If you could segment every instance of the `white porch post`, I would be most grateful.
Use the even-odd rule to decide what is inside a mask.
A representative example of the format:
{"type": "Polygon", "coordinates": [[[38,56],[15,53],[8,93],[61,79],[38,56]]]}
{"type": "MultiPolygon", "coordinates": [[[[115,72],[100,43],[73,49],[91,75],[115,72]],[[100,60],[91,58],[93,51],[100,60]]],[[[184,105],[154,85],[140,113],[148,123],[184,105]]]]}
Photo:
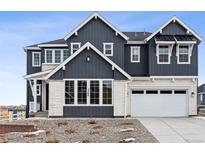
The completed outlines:
{"type": "Polygon", "coordinates": [[[42,111],[46,111],[46,82],[44,81],[42,81],[42,111]]]}
{"type": "Polygon", "coordinates": [[[32,81],[34,82],[33,87],[33,95],[34,105],[34,109],[36,113],[37,111],[37,91],[36,93],[37,87],[37,80],[35,79],[32,81]]]}

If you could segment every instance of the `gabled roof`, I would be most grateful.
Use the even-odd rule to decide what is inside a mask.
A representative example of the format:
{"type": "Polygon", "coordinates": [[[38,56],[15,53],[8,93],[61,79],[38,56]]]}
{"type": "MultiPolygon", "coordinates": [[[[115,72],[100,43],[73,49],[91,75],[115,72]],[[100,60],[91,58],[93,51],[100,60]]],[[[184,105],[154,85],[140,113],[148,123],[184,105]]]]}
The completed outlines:
{"type": "Polygon", "coordinates": [[[186,29],[187,29],[188,32],[192,34],[200,41],[202,41],[202,38],[195,32],[190,28],[183,22],[181,20],[175,16],[173,17],[168,21],[164,24],[158,29],[154,32],[148,37],[144,40],[147,41],[148,41],[152,38],[157,34],[164,28],[169,24],[174,21],[175,22],[177,22],[186,29]]]}
{"type": "Polygon", "coordinates": [[[103,17],[99,14],[99,13],[95,12],[91,15],[84,21],[73,30],[67,35],[63,38],[66,40],[69,38],[79,30],[85,25],[92,19],[94,18],[98,18],[100,19],[105,23],[118,34],[122,36],[125,40],[127,40],[130,38],[128,37],[120,31],[109,22],[103,17]]]}
{"type": "Polygon", "coordinates": [[[74,58],[80,54],[85,48],[90,49],[90,48],[94,50],[92,51],[94,51],[110,64],[112,65],[112,67],[116,69],[120,72],[126,77],[129,79],[131,79],[131,76],[127,73],[111,60],[108,58],[101,52],[95,47],[90,43],[88,42],[86,43],[79,49],[69,57],[63,62],[50,72],[45,78],[45,80],[49,79],[51,76],[63,67],[68,63],[74,58]]]}
{"type": "Polygon", "coordinates": [[[46,71],[40,72],[27,75],[23,76],[25,80],[26,79],[28,80],[31,79],[42,79],[52,71],[53,70],[48,70],[46,71]]]}

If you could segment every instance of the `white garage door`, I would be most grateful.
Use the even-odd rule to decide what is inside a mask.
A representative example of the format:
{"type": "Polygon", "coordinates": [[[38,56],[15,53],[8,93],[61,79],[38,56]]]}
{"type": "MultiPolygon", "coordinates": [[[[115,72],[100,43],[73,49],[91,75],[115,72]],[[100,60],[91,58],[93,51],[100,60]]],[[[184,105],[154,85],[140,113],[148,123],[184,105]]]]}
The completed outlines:
{"type": "Polygon", "coordinates": [[[131,116],[134,117],[174,117],[187,116],[187,97],[186,90],[134,90],[132,91],[131,102],[131,116]]]}

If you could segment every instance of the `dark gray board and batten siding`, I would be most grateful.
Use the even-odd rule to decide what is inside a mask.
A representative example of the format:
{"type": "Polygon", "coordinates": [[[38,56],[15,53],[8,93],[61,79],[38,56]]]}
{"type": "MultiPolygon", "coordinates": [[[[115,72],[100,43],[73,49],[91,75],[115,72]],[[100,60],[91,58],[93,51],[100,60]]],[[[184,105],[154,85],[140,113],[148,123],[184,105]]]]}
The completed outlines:
{"type": "MultiPolygon", "coordinates": [[[[156,48],[156,44],[154,38],[152,38],[149,42],[149,75],[152,76],[197,76],[198,74],[198,44],[195,44],[193,48],[191,59],[191,63],[189,64],[177,64],[176,47],[176,45],[173,46],[173,49],[171,57],[170,64],[157,64],[156,48]]],[[[186,29],[184,28],[176,22],[175,23],[171,23],[163,29],[162,30],[162,34],[157,34],[160,35],[187,35],[186,33],[186,29]]]]}
{"type": "Polygon", "coordinates": [[[82,79],[80,78],[87,79],[108,79],[123,80],[127,80],[127,78],[121,73],[117,70],[116,69],[112,70],[112,65],[110,64],[104,59],[91,49],[90,50],[84,49],[80,54],[65,65],[65,70],[60,69],[60,70],[50,77],[50,79],[58,80],[67,79],[82,79]],[[90,57],[90,61],[88,63],[86,60],[87,57],[90,57]]]}
{"type": "Polygon", "coordinates": [[[103,52],[103,43],[113,43],[113,56],[108,56],[112,61],[122,68],[124,68],[124,45],[126,42],[126,40],[119,35],[116,36],[116,34],[114,30],[113,30],[107,25],[104,22],[97,18],[98,19],[93,19],[91,20],[78,31],[77,36],[76,35],[72,35],[67,41],[68,46],[69,44],[69,50],[70,48],[70,43],[73,42],[81,42],[81,46],[82,45],[88,42],[89,42],[102,52],[103,52]]]}

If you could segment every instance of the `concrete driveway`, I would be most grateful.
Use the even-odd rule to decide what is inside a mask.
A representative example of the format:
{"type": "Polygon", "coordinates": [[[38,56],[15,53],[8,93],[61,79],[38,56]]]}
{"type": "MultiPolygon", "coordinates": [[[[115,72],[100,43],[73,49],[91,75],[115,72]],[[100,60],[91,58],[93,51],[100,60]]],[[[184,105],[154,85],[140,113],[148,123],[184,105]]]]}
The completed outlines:
{"type": "Polygon", "coordinates": [[[166,143],[191,143],[205,142],[205,119],[201,118],[193,117],[189,117],[191,118],[138,118],[138,119],[148,130],[150,132],[154,135],[159,142],[166,143]]]}

